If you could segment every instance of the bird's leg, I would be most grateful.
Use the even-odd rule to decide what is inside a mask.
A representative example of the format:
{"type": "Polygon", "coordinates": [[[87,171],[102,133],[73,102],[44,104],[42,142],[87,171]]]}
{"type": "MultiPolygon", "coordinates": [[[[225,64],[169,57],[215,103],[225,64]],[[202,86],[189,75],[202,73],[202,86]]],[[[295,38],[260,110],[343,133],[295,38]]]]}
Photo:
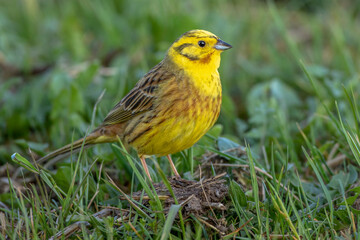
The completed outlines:
{"type": "Polygon", "coordinates": [[[168,155],[167,156],[168,159],[173,172],[177,178],[181,178],[179,174],[176,169],[176,168],[171,158],[170,154],[168,155]]]}
{"type": "Polygon", "coordinates": [[[140,157],[141,163],[144,169],[147,176],[149,177],[150,181],[152,181],[152,179],[149,172],[145,159],[145,157],[143,156],[140,157]]]}

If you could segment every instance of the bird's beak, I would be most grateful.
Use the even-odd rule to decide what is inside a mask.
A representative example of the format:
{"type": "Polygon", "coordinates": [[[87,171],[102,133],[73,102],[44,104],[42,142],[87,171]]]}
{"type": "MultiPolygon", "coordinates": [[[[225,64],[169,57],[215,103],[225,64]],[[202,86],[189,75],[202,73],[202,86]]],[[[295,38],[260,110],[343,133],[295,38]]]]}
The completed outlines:
{"type": "Polygon", "coordinates": [[[216,44],[215,44],[214,48],[218,50],[226,50],[231,48],[233,47],[229,44],[225,42],[220,39],[218,39],[216,44]]]}

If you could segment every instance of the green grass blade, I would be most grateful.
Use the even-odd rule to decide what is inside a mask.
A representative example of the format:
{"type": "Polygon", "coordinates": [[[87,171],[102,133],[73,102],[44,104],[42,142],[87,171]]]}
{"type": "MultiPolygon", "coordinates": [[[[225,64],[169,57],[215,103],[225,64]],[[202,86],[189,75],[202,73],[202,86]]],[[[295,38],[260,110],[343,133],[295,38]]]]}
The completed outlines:
{"type": "Polygon", "coordinates": [[[20,155],[21,154],[15,153],[11,156],[11,157],[13,161],[17,164],[34,173],[35,173],[39,174],[39,170],[25,158],[20,155]]]}
{"type": "Polygon", "coordinates": [[[181,205],[172,205],[170,208],[166,221],[164,226],[162,235],[161,236],[161,240],[167,240],[169,237],[173,224],[174,221],[176,216],[181,208],[181,205]]]}
{"type": "Polygon", "coordinates": [[[256,174],[254,166],[255,166],[254,160],[249,145],[247,145],[246,148],[247,155],[249,160],[250,171],[252,187],[253,191],[253,195],[256,209],[256,213],[258,222],[259,234],[261,234],[263,233],[262,228],[263,228],[262,224],[260,206],[259,192],[259,188],[256,174]]]}
{"type": "Polygon", "coordinates": [[[317,167],[312,159],[308,154],[304,148],[303,147],[303,151],[305,155],[305,156],[312,168],[315,173],[323,191],[326,199],[329,205],[330,209],[330,221],[331,227],[333,230],[333,223],[334,211],[334,207],[332,199],[329,191],[325,184],[317,167]]]}

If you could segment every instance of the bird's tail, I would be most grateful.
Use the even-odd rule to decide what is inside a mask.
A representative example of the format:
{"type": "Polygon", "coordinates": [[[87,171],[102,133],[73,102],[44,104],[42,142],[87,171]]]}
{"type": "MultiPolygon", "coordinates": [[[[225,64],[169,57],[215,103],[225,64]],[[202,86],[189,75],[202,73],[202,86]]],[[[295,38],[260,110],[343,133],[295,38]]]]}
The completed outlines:
{"type": "Polygon", "coordinates": [[[94,132],[89,135],[63,147],[56,150],[52,152],[37,160],[38,163],[41,163],[46,162],[51,159],[55,161],[63,158],[70,155],[70,154],[79,152],[82,149],[84,149],[98,143],[111,142],[110,137],[104,136],[99,136],[98,132],[94,132]]]}

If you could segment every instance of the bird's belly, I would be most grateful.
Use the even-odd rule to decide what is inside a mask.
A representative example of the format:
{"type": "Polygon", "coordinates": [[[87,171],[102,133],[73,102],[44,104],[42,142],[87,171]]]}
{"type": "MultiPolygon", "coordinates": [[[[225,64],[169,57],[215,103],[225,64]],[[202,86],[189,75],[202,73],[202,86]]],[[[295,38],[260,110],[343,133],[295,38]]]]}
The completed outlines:
{"type": "Polygon", "coordinates": [[[141,155],[154,155],[163,156],[169,154],[175,153],[188,148],[195,144],[213,125],[216,121],[219,115],[221,102],[221,97],[220,95],[216,97],[207,97],[197,98],[196,101],[192,99],[185,100],[188,102],[173,103],[169,105],[169,108],[161,108],[165,110],[157,113],[155,117],[152,118],[150,127],[146,120],[141,121],[136,128],[138,133],[130,134],[134,137],[128,137],[127,140],[130,145],[141,155]]]}

